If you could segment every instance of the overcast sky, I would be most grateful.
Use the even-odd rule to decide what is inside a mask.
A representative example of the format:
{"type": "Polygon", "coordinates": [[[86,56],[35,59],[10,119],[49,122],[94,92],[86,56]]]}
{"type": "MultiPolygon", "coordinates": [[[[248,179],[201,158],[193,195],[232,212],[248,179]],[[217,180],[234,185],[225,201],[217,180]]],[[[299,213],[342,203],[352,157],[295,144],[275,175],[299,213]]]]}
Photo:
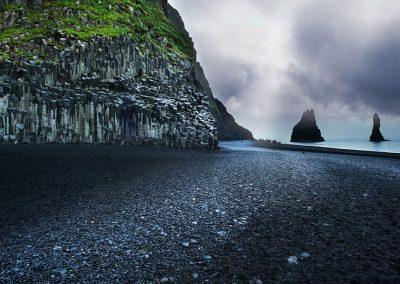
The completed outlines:
{"type": "Polygon", "coordinates": [[[179,10],[189,32],[194,40],[200,61],[216,97],[222,100],[238,122],[252,131],[257,138],[276,138],[284,140],[289,138],[293,125],[297,123],[303,111],[308,108],[315,109],[318,123],[325,138],[369,137],[372,126],[372,116],[376,111],[381,115],[383,135],[389,138],[400,138],[400,1],[396,0],[234,0],[170,0],[171,5],[179,10]]]}

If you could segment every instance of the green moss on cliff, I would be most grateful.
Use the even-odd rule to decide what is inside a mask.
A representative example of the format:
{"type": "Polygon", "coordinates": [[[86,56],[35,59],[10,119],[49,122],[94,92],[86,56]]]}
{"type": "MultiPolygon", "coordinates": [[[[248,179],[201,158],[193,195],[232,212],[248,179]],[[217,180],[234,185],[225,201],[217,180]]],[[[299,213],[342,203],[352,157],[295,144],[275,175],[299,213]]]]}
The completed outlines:
{"type": "Polygon", "coordinates": [[[149,0],[63,0],[55,1],[45,0],[42,9],[31,9],[27,5],[15,4],[6,5],[2,17],[10,16],[20,20],[12,22],[9,26],[3,27],[0,32],[0,43],[7,45],[16,53],[29,48],[29,44],[39,39],[48,39],[57,31],[62,35],[79,39],[85,41],[95,36],[113,37],[126,36],[139,43],[150,41],[164,51],[169,50],[182,56],[188,56],[193,46],[191,38],[187,35],[175,29],[164,13],[160,6],[149,0]]]}

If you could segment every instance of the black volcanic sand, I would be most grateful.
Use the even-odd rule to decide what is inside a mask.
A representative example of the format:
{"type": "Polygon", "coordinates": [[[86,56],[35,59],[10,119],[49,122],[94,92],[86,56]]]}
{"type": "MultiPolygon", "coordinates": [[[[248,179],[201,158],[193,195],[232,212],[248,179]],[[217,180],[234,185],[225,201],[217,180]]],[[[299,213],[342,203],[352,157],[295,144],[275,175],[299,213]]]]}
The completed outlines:
{"type": "Polygon", "coordinates": [[[45,145],[41,146],[0,146],[0,222],[1,263],[0,282],[75,281],[105,282],[128,281],[183,282],[250,281],[254,283],[284,281],[315,282],[400,282],[400,160],[392,159],[267,150],[253,151],[223,150],[219,152],[108,146],[45,145]]]}

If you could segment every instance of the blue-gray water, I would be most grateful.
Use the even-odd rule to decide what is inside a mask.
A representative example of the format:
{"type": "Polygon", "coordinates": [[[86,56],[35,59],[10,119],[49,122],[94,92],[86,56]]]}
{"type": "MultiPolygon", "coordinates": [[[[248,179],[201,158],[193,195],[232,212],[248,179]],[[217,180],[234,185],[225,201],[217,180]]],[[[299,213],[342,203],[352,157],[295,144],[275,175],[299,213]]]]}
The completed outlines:
{"type": "Polygon", "coordinates": [[[383,152],[400,153],[400,139],[394,139],[394,140],[377,143],[374,143],[367,140],[355,139],[327,139],[327,141],[318,143],[288,143],[291,144],[308,145],[324,147],[344,149],[361,150],[383,152]]]}
{"type": "MultiPolygon", "coordinates": [[[[347,149],[355,150],[374,151],[379,152],[400,153],[400,139],[395,139],[388,141],[377,143],[369,142],[368,140],[354,139],[327,139],[327,141],[318,143],[293,143],[286,141],[281,141],[282,143],[291,144],[305,145],[310,146],[316,146],[332,148],[347,149]]],[[[233,141],[227,142],[225,141],[220,143],[223,148],[234,150],[247,150],[260,151],[263,148],[255,147],[253,142],[249,141],[233,141]]]]}

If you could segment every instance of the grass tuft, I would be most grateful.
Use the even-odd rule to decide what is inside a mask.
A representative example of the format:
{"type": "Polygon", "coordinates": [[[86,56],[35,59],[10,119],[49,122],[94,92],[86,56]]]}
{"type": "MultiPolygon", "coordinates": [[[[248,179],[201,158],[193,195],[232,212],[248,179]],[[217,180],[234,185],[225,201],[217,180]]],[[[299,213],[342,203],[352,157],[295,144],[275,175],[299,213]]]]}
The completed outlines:
{"type": "Polygon", "coordinates": [[[50,39],[55,30],[67,36],[86,41],[95,36],[113,37],[126,36],[139,43],[143,43],[149,40],[163,51],[171,51],[185,57],[189,56],[194,44],[190,37],[175,29],[163,12],[161,7],[150,0],[61,0],[57,1],[45,0],[42,9],[38,10],[30,8],[23,4],[7,4],[3,10],[8,13],[22,14],[25,20],[23,24],[14,24],[0,30],[0,42],[18,50],[24,50],[24,45],[42,39],[50,39]]]}

